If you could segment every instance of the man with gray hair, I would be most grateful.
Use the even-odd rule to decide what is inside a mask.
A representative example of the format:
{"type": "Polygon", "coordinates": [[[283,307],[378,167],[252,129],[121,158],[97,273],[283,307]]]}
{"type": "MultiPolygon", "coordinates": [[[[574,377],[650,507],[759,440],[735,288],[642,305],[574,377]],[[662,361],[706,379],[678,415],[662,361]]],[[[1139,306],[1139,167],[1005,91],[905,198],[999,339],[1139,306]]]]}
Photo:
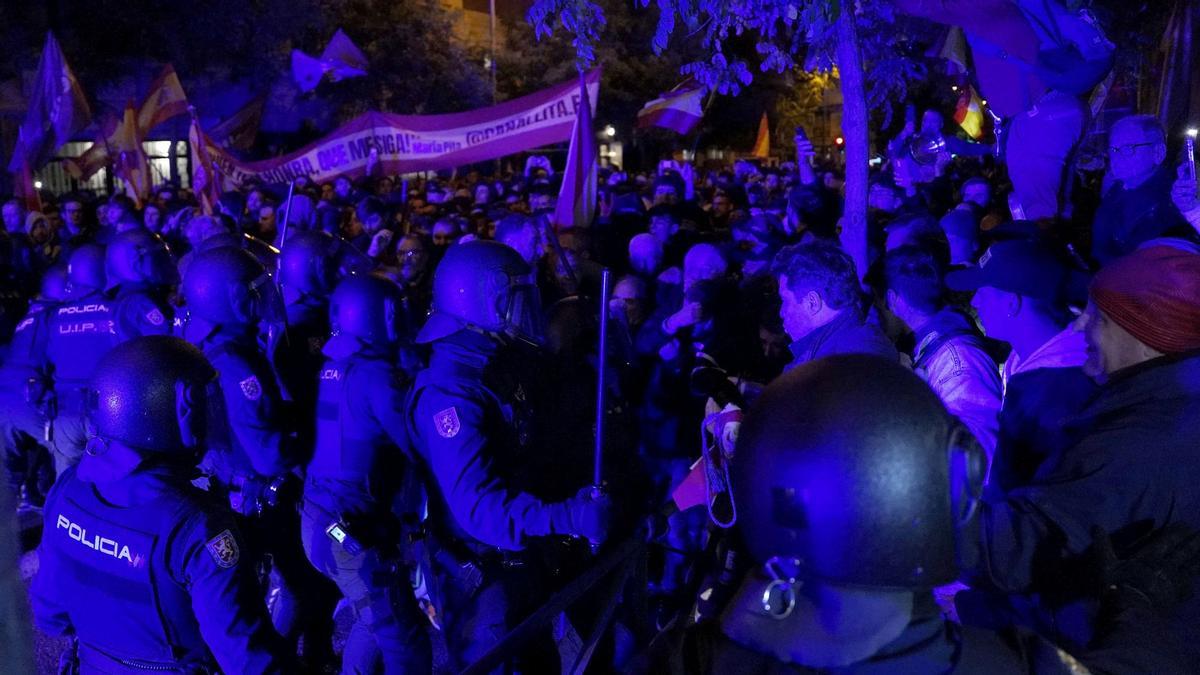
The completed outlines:
{"type": "Polygon", "coordinates": [[[1153,116],[1136,115],[1117,120],[1109,132],[1109,168],[1113,183],[1103,198],[1093,223],[1092,257],[1101,265],[1135,250],[1141,244],[1187,225],[1171,200],[1171,189],[1174,176],[1164,162],[1168,153],[1163,128],[1153,116]]]}

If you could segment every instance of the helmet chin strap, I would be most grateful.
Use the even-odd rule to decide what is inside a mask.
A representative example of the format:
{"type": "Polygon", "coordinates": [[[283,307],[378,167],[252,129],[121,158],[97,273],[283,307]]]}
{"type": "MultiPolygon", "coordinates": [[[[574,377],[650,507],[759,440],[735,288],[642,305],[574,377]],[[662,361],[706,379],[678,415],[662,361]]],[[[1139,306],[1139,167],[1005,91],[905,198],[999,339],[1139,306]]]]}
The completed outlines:
{"type": "Polygon", "coordinates": [[[721,631],[734,641],[757,652],[774,656],[782,661],[819,669],[846,667],[870,658],[903,633],[913,617],[914,593],[910,591],[867,590],[838,587],[815,581],[807,581],[794,592],[791,608],[783,617],[765,612],[762,602],[765,588],[781,580],[768,580],[756,572],[750,572],[720,618],[721,631]]]}

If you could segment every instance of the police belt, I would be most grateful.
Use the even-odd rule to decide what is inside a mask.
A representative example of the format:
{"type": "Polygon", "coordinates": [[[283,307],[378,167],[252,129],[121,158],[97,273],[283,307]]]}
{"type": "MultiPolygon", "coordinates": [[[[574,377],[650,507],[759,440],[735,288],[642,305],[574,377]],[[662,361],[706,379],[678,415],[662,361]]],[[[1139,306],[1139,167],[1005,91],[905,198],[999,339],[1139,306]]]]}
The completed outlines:
{"type": "Polygon", "coordinates": [[[355,538],[364,548],[386,553],[383,549],[389,549],[393,546],[400,549],[401,557],[407,557],[402,535],[403,531],[398,518],[392,517],[393,525],[388,522],[391,514],[383,511],[363,514],[348,520],[343,514],[332,511],[310,496],[307,492],[300,501],[300,509],[301,513],[321,525],[322,532],[332,524],[337,523],[347,529],[349,535],[355,538]]]}
{"type": "Polygon", "coordinates": [[[140,673],[149,671],[190,675],[207,675],[219,673],[214,664],[196,663],[185,664],[173,661],[114,656],[92,645],[79,641],[77,657],[82,670],[109,673],[140,673]]]}
{"type": "Polygon", "coordinates": [[[73,415],[82,415],[85,411],[87,382],[78,380],[54,381],[53,394],[57,400],[58,416],[73,415]]]}

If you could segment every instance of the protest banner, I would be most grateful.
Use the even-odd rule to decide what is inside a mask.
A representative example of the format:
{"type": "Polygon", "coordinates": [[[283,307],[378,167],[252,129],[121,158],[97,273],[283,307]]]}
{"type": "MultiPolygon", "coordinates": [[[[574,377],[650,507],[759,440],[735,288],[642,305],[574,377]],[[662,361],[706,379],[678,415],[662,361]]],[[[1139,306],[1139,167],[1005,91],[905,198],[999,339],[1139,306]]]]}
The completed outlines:
{"type": "MultiPolygon", "coordinates": [[[[459,113],[417,116],[372,112],[365,113],[341,126],[326,137],[295,152],[273,159],[250,162],[241,161],[207,138],[207,151],[228,190],[255,180],[262,183],[286,183],[303,176],[316,183],[327,182],[340,175],[359,176],[365,171],[371,148],[376,148],[384,173],[395,174],[444,169],[489,160],[541,146],[569,140],[581,100],[580,88],[575,80],[490,107],[459,113]]],[[[597,68],[585,75],[592,111],[598,96],[600,72],[597,68]]]]}

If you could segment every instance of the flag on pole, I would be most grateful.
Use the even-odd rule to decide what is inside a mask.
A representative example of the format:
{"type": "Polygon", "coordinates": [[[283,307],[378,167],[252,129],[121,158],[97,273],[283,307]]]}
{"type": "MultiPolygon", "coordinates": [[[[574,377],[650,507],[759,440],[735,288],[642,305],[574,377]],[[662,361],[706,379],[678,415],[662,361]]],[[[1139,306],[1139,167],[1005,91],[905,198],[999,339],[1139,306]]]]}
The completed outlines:
{"type": "Polygon", "coordinates": [[[239,150],[248,150],[252,147],[261,123],[266,101],[266,95],[260,95],[249,102],[231,116],[212,128],[209,137],[214,143],[221,147],[239,150]]]}
{"type": "Polygon", "coordinates": [[[91,112],[87,100],[57,41],[49,32],[36,75],[34,89],[30,92],[28,112],[18,131],[18,136],[8,168],[14,174],[15,184],[22,193],[28,206],[40,209],[40,201],[33,187],[33,171],[44,164],[75,133],[91,122],[91,112]]]}
{"type": "Polygon", "coordinates": [[[555,209],[553,223],[556,228],[589,227],[596,209],[597,187],[597,156],[594,132],[592,126],[592,110],[585,73],[580,72],[581,97],[577,110],[562,183],[555,209]]]}
{"type": "Polygon", "coordinates": [[[751,154],[754,158],[767,158],[770,154],[769,124],[767,115],[765,111],[761,118],[755,142],[751,154]]]}
{"type": "Polygon", "coordinates": [[[968,84],[960,89],[960,96],[956,104],[956,109],[954,115],[954,121],[973,139],[977,140],[983,137],[985,121],[982,99],[972,85],[968,84]]]}
{"type": "Polygon", "coordinates": [[[137,113],[137,123],[139,134],[143,137],[164,121],[187,112],[189,106],[183,88],[176,72],[171,64],[167,64],[151,86],[137,113]]]}
{"type": "Polygon", "coordinates": [[[937,57],[946,61],[946,75],[964,75],[968,72],[967,45],[965,34],[960,27],[952,26],[946,33],[937,52],[927,55],[937,57]]]}
{"type": "MultiPolygon", "coordinates": [[[[169,63],[154,81],[135,115],[135,134],[142,140],[155,127],[169,119],[186,112],[188,107],[186,96],[176,72],[169,63]]],[[[93,145],[79,157],[64,164],[68,173],[78,180],[85,180],[110,163],[109,149],[128,133],[124,126],[126,122],[124,116],[120,122],[108,125],[98,135],[93,145]]]]}
{"type": "Polygon", "coordinates": [[[192,153],[192,189],[199,201],[202,211],[206,215],[212,215],[222,190],[220,176],[209,152],[209,139],[204,133],[200,126],[198,117],[193,108],[191,111],[192,119],[189,131],[189,143],[192,153]]]}
{"type": "Polygon", "coordinates": [[[293,50],[291,57],[293,78],[300,90],[306,93],[315,89],[327,74],[333,82],[345,79],[367,75],[368,62],[364,54],[339,28],[325,48],[320,57],[313,57],[299,50],[293,50]]]}
{"type": "Polygon", "coordinates": [[[128,101],[119,133],[109,151],[114,157],[114,168],[116,176],[123,181],[125,193],[141,208],[150,191],[151,183],[148,160],[142,146],[142,140],[137,125],[137,116],[132,101],[128,101]]]}
{"type": "Polygon", "coordinates": [[[681,134],[688,134],[701,122],[703,115],[702,99],[705,93],[703,87],[690,87],[682,90],[669,92],[645,104],[638,113],[636,124],[637,128],[659,127],[669,129],[681,134]]]}
{"type": "Polygon", "coordinates": [[[39,194],[34,183],[33,172],[28,162],[22,162],[17,170],[12,172],[14,188],[14,197],[22,202],[27,211],[42,211],[43,205],[39,194]]]}
{"type": "Polygon", "coordinates": [[[959,87],[959,97],[954,115],[955,122],[973,139],[978,140],[984,136],[986,120],[983,109],[983,100],[967,78],[968,72],[967,43],[965,35],[961,28],[955,26],[949,29],[936,56],[946,61],[946,74],[957,77],[961,83],[959,87]]]}

